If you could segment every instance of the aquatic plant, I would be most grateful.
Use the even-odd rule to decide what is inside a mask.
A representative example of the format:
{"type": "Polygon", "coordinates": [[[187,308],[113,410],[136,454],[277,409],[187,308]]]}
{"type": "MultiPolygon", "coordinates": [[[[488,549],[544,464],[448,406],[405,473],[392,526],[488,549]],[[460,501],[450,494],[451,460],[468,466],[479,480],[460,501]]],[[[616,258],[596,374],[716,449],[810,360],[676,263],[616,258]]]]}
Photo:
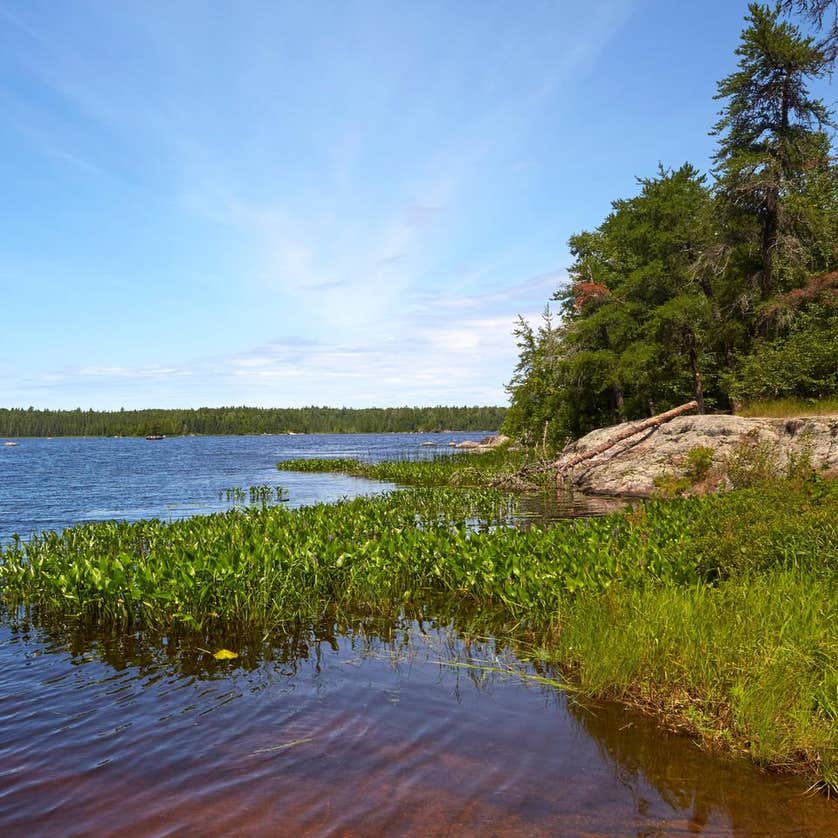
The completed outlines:
{"type": "Polygon", "coordinates": [[[498,604],[527,621],[551,619],[566,593],[604,590],[615,581],[639,587],[658,581],[689,584],[782,565],[833,571],[838,539],[838,489],[820,481],[793,491],[781,486],[766,500],[768,490],[752,490],[698,499],[646,503],[635,511],[523,530],[508,525],[512,499],[492,490],[415,489],[382,496],[290,510],[280,506],[257,506],[175,522],[91,523],[13,543],[0,553],[0,581],[3,599],[38,601],[41,605],[99,620],[133,624],[201,623],[213,619],[258,622],[309,615],[332,603],[387,609],[428,592],[447,592],[488,604],[498,604]]]}
{"type": "Polygon", "coordinates": [[[288,471],[311,472],[336,472],[412,486],[441,486],[464,487],[484,486],[505,473],[511,475],[518,471],[531,455],[524,451],[511,451],[506,446],[482,452],[460,452],[449,454],[439,454],[429,459],[410,459],[369,462],[351,458],[302,458],[285,460],[276,464],[278,469],[288,471]]]}
{"type": "Polygon", "coordinates": [[[297,509],[258,505],[175,522],[93,523],[13,542],[0,552],[0,601],[10,609],[26,605],[47,616],[91,622],[115,631],[218,634],[220,628],[267,633],[279,622],[316,619],[325,614],[434,614],[438,603],[470,615],[472,629],[490,632],[498,619],[514,634],[542,645],[540,656],[563,666],[588,694],[637,699],[712,739],[722,736],[767,764],[789,762],[794,754],[824,782],[835,785],[835,745],[836,601],[838,566],[838,484],[816,479],[782,483],[707,497],[645,503],[628,512],[525,529],[510,526],[516,500],[496,491],[426,488],[297,509]],[[765,706],[744,680],[762,684],[765,706]]]}
{"type": "Polygon", "coordinates": [[[251,505],[260,505],[264,506],[276,503],[286,502],[288,498],[288,492],[281,486],[266,485],[252,486],[246,491],[240,487],[227,488],[219,493],[219,499],[231,504],[245,504],[248,500],[251,505]]]}

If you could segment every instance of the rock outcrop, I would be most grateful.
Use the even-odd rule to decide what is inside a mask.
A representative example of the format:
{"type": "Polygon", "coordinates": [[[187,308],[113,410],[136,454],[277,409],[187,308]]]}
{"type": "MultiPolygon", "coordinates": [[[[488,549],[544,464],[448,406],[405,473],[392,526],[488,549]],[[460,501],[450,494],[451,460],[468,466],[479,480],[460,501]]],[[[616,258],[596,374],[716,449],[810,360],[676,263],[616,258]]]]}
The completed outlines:
{"type": "Polygon", "coordinates": [[[468,440],[458,443],[451,443],[452,447],[459,449],[477,452],[490,450],[498,447],[508,442],[510,437],[502,434],[488,436],[478,441],[468,440]]]}
{"type": "MultiPolygon", "coordinates": [[[[769,446],[780,469],[793,457],[809,456],[815,469],[838,470],[838,415],[781,419],[744,417],[725,415],[679,416],[665,424],[630,437],[601,454],[578,464],[564,475],[574,487],[588,493],[645,497],[656,491],[656,481],[679,473],[692,449],[703,447],[712,449],[715,463],[723,464],[728,457],[744,445],[765,443],[769,446]]],[[[638,422],[595,430],[567,447],[555,465],[561,473],[564,464],[601,445],[638,422]]]]}

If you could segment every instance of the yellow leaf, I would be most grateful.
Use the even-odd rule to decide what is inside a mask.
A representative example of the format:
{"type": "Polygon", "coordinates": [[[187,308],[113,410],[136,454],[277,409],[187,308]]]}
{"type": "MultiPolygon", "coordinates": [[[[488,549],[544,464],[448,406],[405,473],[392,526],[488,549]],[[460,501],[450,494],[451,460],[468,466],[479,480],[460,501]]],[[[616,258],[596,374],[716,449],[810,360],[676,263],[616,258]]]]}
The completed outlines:
{"type": "Polygon", "coordinates": [[[212,656],[217,660],[230,660],[238,658],[238,654],[234,652],[227,649],[222,649],[218,651],[212,656]]]}

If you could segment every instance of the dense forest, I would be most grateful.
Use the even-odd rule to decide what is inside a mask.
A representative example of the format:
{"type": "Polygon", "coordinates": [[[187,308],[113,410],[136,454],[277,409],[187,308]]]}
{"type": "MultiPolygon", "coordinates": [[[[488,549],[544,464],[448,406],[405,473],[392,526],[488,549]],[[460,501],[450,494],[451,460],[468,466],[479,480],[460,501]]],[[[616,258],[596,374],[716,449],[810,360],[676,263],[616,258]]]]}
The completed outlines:
{"type": "Polygon", "coordinates": [[[458,430],[463,431],[489,431],[498,429],[504,420],[505,409],[500,407],[406,407],[356,409],[311,406],[300,408],[265,408],[239,407],[102,411],[87,410],[57,411],[29,409],[0,409],[0,436],[126,436],[204,434],[315,433],[365,433],[458,430]]]}
{"type": "Polygon", "coordinates": [[[717,139],[713,170],[706,175],[688,163],[639,179],[638,195],[614,201],[609,215],[596,229],[571,236],[569,281],[554,293],[558,314],[547,309],[537,329],[520,318],[517,330],[520,360],[508,388],[512,400],[504,430],[522,438],[556,445],[596,427],[647,416],[695,398],[701,411],[729,410],[741,403],[785,397],[816,399],[838,393],[838,169],[832,143],[835,124],[830,108],[810,93],[811,82],[831,76],[838,48],[837,0],[789,0],[773,7],[750,3],[738,50],[738,69],[718,83],[719,119],[710,131],[717,139]]]}

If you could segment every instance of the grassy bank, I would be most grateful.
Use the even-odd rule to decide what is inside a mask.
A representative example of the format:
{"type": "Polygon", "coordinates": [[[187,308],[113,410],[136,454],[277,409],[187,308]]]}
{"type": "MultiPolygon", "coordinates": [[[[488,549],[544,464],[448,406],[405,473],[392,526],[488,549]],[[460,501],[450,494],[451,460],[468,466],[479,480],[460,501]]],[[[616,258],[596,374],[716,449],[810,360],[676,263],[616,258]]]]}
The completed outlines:
{"type": "Polygon", "coordinates": [[[332,609],[394,615],[404,608],[428,611],[442,600],[480,615],[503,618],[517,640],[538,646],[540,656],[561,665],[589,696],[606,696],[634,702],[712,741],[747,753],[765,765],[803,769],[835,789],[838,734],[838,530],[838,484],[816,481],[782,484],[687,500],[648,502],[629,512],[524,530],[503,526],[513,501],[498,492],[424,488],[296,510],[275,507],[240,510],[182,521],[89,524],[12,545],[0,554],[0,584],[5,604],[35,603],[40,611],[127,630],[146,627],[168,631],[216,631],[225,625],[259,627],[263,632],[280,621],[311,618],[332,609]]]}
{"type": "Polygon", "coordinates": [[[779,770],[802,771],[828,790],[838,791],[838,587],[834,576],[782,565],[756,577],[735,577],[717,585],[655,586],[642,589],[619,586],[600,596],[580,596],[567,604],[561,629],[546,654],[564,667],[587,695],[617,699],[658,715],[668,727],[694,734],[713,747],[743,753],[759,763],[779,770]]]}
{"type": "Polygon", "coordinates": [[[276,464],[279,470],[290,471],[328,473],[343,473],[355,476],[398,483],[407,486],[439,486],[472,487],[489,485],[495,479],[505,475],[512,477],[526,461],[528,455],[522,451],[510,451],[506,445],[498,448],[480,452],[459,452],[451,454],[439,454],[427,460],[405,459],[372,463],[350,458],[301,458],[282,461],[276,464]]]}

